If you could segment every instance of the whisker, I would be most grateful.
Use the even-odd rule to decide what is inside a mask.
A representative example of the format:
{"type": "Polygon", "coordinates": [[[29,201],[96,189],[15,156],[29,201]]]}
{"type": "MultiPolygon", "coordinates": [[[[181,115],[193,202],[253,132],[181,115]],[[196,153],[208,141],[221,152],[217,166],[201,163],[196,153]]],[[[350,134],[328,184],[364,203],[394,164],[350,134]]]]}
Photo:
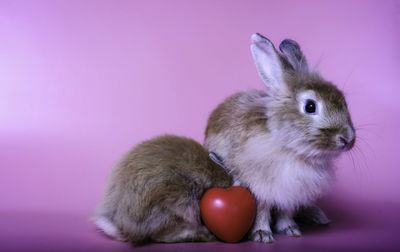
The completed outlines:
{"type": "Polygon", "coordinates": [[[374,131],[369,128],[362,128],[358,127],[354,129],[359,132],[362,131],[360,132],[365,132],[374,134],[374,135],[379,137],[379,135],[375,132],[377,131],[374,131]]]}
{"type": "Polygon", "coordinates": [[[377,123],[364,123],[362,124],[358,124],[354,126],[357,127],[367,127],[365,126],[369,127],[374,126],[375,127],[380,125],[377,123]]]}
{"type": "MultiPolygon", "coordinates": [[[[369,143],[367,140],[362,137],[359,136],[357,139],[367,146],[369,150],[370,152],[371,150],[372,156],[373,154],[375,159],[376,157],[373,147],[369,144],[369,143]]],[[[357,149],[357,150],[361,151],[361,149],[359,145],[355,145],[355,146],[357,149]]]]}
{"type": "Polygon", "coordinates": [[[362,170],[365,171],[369,171],[369,167],[366,156],[360,147],[356,145],[354,149],[359,154],[363,157],[360,158],[363,160],[363,164],[365,167],[366,168],[362,170]]]}
{"type": "Polygon", "coordinates": [[[318,71],[319,68],[322,63],[325,59],[325,55],[323,54],[321,54],[317,61],[312,68],[314,72],[315,71],[318,71]]]}
{"type": "Polygon", "coordinates": [[[352,154],[353,150],[350,150],[348,153],[351,159],[353,166],[353,168],[356,172],[357,170],[355,163],[354,158],[352,154]]]}
{"type": "MultiPolygon", "coordinates": [[[[349,81],[354,72],[356,68],[355,64],[353,67],[347,75],[343,83],[342,88],[344,90],[346,90],[347,84],[350,83],[349,81]]],[[[347,91],[346,92],[347,94],[347,91]]]]}

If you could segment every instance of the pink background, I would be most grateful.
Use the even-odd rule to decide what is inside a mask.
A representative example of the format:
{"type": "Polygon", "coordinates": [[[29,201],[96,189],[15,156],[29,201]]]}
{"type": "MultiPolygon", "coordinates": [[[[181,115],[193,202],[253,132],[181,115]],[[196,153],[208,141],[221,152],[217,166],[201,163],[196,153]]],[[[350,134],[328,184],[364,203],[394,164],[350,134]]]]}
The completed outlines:
{"type": "Polygon", "coordinates": [[[310,64],[345,91],[354,122],[358,130],[357,148],[352,151],[354,162],[348,153],[338,161],[337,182],[326,200],[339,203],[350,202],[382,203],[389,207],[399,207],[400,152],[400,67],[400,1],[182,1],[2,1],[0,3],[0,212],[26,212],[90,214],[99,200],[107,176],[113,165],[126,150],[140,141],[165,133],[184,135],[202,141],[208,115],[217,104],[234,92],[254,88],[263,88],[252,61],[249,49],[250,35],[256,31],[264,34],[277,44],[284,38],[293,38],[301,44],[310,64]]]}

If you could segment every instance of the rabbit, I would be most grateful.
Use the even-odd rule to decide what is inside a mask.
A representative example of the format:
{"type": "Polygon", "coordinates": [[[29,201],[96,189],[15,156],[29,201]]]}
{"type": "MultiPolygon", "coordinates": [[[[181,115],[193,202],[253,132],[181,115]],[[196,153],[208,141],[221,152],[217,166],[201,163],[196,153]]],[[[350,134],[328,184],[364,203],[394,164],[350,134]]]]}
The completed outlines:
{"type": "Polygon", "coordinates": [[[257,201],[257,213],[255,222],[249,234],[249,240],[267,243],[274,241],[272,230],[291,236],[300,236],[301,232],[293,217],[300,211],[315,222],[328,223],[330,219],[313,203],[326,192],[334,178],[333,161],[343,152],[351,149],[355,143],[356,135],[344,95],[334,84],[325,80],[317,73],[309,70],[306,59],[298,43],[289,39],[283,40],[277,50],[269,39],[257,33],[251,36],[251,51],[259,75],[266,87],[266,91],[253,90],[234,94],[219,104],[209,117],[205,134],[204,145],[209,152],[215,153],[225,165],[233,179],[251,190],[257,201]],[[275,225],[271,229],[271,212],[277,213],[274,219],[275,225]]]}
{"type": "Polygon", "coordinates": [[[152,242],[170,243],[183,242],[212,241],[216,239],[201,222],[199,206],[199,200],[205,190],[211,187],[228,187],[232,185],[232,177],[208,157],[208,153],[203,146],[192,139],[170,135],[166,135],[151,139],[139,144],[127,153],[113,170],[108,183],[104,197],[93,219],[98,228],[112,238],[137,244],[152,242]]]}

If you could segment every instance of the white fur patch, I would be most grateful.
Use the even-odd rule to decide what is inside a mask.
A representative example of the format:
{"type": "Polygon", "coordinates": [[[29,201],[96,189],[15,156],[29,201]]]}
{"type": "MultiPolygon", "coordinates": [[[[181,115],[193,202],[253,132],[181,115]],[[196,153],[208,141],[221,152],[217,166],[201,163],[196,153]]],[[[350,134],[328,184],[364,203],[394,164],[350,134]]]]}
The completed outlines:
{"type": "Polygon", "coordinates": [[[272,206],[276,206],[282,209],[292,210],[298,206],[310,204],[324,192],[329,186],[333,176],[332,170],[328,163],[325,166],[309,164],[297,157],[296,153],[290,153],[281,149],[279,142],[274,140],[271,135],[266,134],[255,137],[249,139],[245,146],[241,155],[236,158],[236,164],[241,168],[237,178],[244,184],[249,186],[257,199],[263,201],[272,206]]]}
{"type": "Polygon", "coordinates": [[[107,235],[115,239],[120,239],[120,234],[118,229],[110,220],[103,216],[99,216],[101,217],[97,217],[94,222],[97,227],[101,230],[107,235]]]}

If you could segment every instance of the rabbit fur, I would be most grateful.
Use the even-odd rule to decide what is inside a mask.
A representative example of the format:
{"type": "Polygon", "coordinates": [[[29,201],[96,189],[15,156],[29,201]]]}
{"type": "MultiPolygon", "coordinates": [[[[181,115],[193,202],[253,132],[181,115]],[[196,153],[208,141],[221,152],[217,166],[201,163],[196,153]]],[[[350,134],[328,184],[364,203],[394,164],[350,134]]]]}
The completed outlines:
{"type": "MultiPolygon", "coordinates": [[[[251,240],[268,243],[273,241],[271,225],[271,210],[276,209],[275,231],[292,236],[300,236],[301,233],[293,218],[299,208],[312,207],[314,203],[329,187],[334,177],[333,161],[341,153],[352,148],[355,142],[355,131],[343,93],[333,84],[325,80],[318,74],[309,70],[306,59],[297,42],[287,39],[281,42],[278,52],[270,40],[260,34],[254,34],[251,38],[251,50],[259,75],[266,87],[265,91],[250,91],[237,93],[227,98],[210,115],[205,133],[205,148],[219,156],[235,181],[240,181],[241,185],[249,187],[258,201],[256,221],[250,235],[251,240]]],[[[319,210],[318,215],[327,220],[326,216],[317,208],[313,208],[319,210]]]]}
{"type": "Polygon", "coordinates": [[[148,140],[136,146],[125,155],[112,172],[102,201],[94,218],[95,224],[106,234],[115,239],[140,244],[151,242],[178,242],[211,241],[216,239],[201,222],[199,206],[199,200],[205,190],[211,187],[227,187],[232,185],[231,177],[220,167],[208,158],[208,153],[202,145],[193,140],[188,138],[169,135],[165,135],[148,140]]]}
{"type": "Polygon", "coordinates": [[[249,188],[257,199],[257,214],[256,221],[249,235],[250,239],[261,242],[271,242],[273,238],[271,228],[271,213],[276,212],[276,230],[296,237],[301,234],[293,218],[298,211],[314,222],[325,223],[329,221],[321,210],[312,203],[326,191],[334,176],[332,162],[340,153],[351,148],[355,141],[355,133],[343,94],[332,84],[324,80],[317,74],[309,71],[306,60],[297,43],[292,40],[285,40],[280,44],[279,53],[268,39],[259,34],[253,34],[251,48],[258,72],[266,87],[266,91],[256,91],[240,92],[229,97],[214,110],[209,118],[206,131],[205,148],[190,138],[167,135],[154,138],[143,142],[131,149],[121,160],[112,171],[104,196],[93,219],[96,225],[106,234],[116,239],[140,244],[153,241],[161,242],[211,241],[216,239],[201,222],[198,201],[206,189],[212,187],[228,187],[232,185],[232,179],[249,188]],[[315,113],[307,114],[305,110],[310,100],[314,102],[315,113]],[[219,162],[214,162],[208,157],[208,152],[213,153],[219,162]],[[228,174],[216,163],[220,163],[227,169],[228,174]]]}

